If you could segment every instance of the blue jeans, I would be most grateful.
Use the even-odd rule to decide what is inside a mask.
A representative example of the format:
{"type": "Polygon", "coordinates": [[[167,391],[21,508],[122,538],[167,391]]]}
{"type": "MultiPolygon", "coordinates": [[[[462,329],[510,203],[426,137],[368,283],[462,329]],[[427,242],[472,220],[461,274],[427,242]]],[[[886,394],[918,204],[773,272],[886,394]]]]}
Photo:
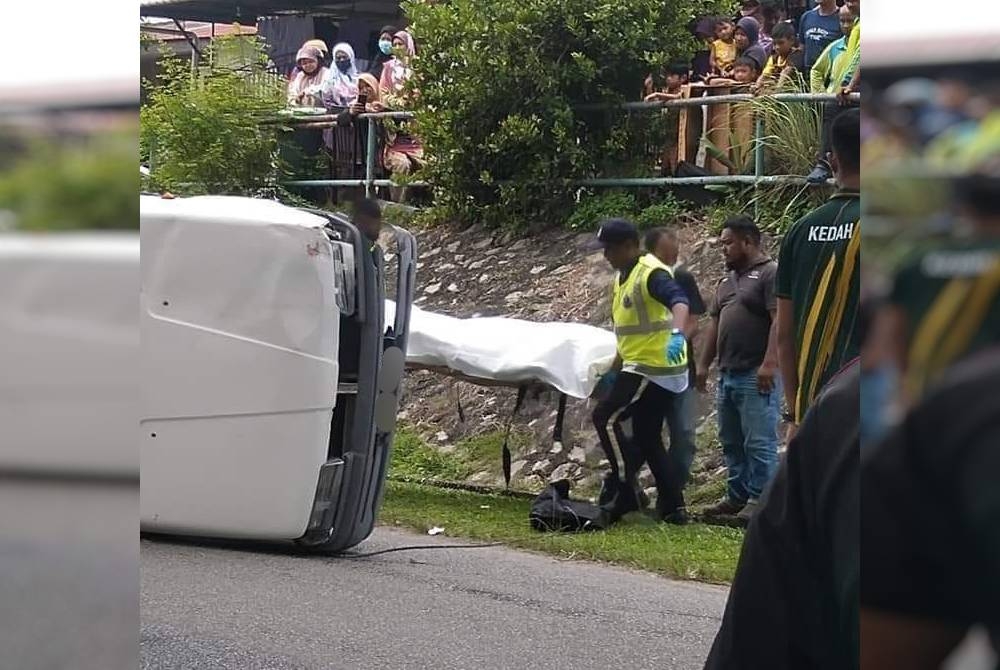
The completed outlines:
{"type": "Polygon", "coordinates": [[[719,428],[719,436],[728,470],[727,494],[731,501],[740,502],[759,498],[777,470],[778,464],[778,427],[780,418],[779,403],[782,394],[779,378],[775,378],[774,388],[767,394],[761,393],[757,387],[756,369],[748,371],[723,371],[720,376],[717,395],[719,428]]]}
{"type": "Polygon", "coordinates": [[[692,383],[685,391],[674,396],[674,400],[669,405],[666,412],[666,422],[669,434],[669,442],[668,457],[671,461],[672,469],[678,479],[677,484],[682,491],[687,482],[696,451],[694,422],[696,391],[692,383]]]}

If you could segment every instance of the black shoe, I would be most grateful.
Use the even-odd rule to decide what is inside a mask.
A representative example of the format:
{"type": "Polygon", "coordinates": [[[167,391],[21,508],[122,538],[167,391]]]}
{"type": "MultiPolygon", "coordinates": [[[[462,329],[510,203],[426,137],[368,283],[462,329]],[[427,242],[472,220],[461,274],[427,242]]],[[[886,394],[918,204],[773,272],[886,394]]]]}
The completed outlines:
{"type": "Polygon", "coordinates": [[[739,513],[746,505],[745,501],[742,502],[733,500],[728,497],[725,497],[715,504],[703,510],[702,513],[705,517],[733,516],[739,513]]]}
{"type": "Polygon", "coordinates": [[[662,517],[662,522],[675,525],[686,525],[690,519],[685,507],[681,507],[662,517]]]}
{"type": "Polygon", "coordinates": [[[648,495],[640,488],[636,488],[636,492],[638,503],[640,509],[647,509],[650,504],[650,499],[648,495]]]}
{"type": "Polygon", "coordinates": [[[812,184],[823,184],[832,177],[832,172],[829,166],[824,163],[817,163],[816,165],[806,178],[807,183],[812,184]]]}

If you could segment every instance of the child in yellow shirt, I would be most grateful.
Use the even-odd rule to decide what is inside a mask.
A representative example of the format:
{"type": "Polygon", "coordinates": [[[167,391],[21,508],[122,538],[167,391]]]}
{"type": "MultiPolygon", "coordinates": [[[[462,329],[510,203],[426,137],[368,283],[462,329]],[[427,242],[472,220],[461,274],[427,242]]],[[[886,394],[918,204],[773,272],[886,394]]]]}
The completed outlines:
{"type": "Polygon", "coordinates": [[[716,22],[715,29],[716,40],[711,44],[710,64],[714,74],[728,75],[731,73],[732,66],[737,57],[737,48],[735,42],[735,25],[730,19],[721,19],[716,22]]]}

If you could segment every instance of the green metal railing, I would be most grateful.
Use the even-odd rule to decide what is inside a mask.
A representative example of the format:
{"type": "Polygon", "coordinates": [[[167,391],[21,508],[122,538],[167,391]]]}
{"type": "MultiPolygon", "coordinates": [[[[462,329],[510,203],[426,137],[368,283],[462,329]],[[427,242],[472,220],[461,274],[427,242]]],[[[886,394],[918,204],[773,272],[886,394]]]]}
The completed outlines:
{"type": "MultiPolygon", "coordinates": [[[[698,177],[597,178],[572,180],[571,185],[581,187],[640,187],[743,184],[756,185],[774,183],[802,184],[806,176],[794,175],[764,175],[763,117],[757,115],[753,133],[754,175],[718,175],[698,177]]],[[[387,179],[375,179],[376,145],[376,124],[383,119],[411,119],[413,112],[396,111],[359,114],[356,118],[367,121],[368,129],[365,163],[365,177],[361,179],[304,179],[285,182],[286,186],[307,187],[364,187],[366,196],[371,196],[373,188],[402,185],[387,179]]],[[[657,102],[627,102],[619,105],[593,104],[581,105],[578,109],[585,111],[596,111],[608,109],[651,110],[670,108],[696,107],[754,101],[761,98],[750,94],[728,94],[657,102]]],[[[285,124],[298,128],[331,128],[336,126],[337,115],[317,115],[310,117],[282,120],[285,124]]],[[[837,102],[838,96],[831,94],[792,93],[777,93],[766,97],[783,102],[837,102]]],[[[409,181],[405,186],[431,186],[427,181],[409,181]]],[[[860,103],[860,94],[855,93],[850,96],[851,102],[860,103]]]]}

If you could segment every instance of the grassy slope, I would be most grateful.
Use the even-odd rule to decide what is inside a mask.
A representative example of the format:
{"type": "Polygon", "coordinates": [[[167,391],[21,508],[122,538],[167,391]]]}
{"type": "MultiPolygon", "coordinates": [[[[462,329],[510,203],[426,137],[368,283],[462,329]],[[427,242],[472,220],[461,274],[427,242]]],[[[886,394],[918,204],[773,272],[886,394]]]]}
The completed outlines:
{"type": "Polygon", "coordinates": [[[566,534],[540,533],[531,529],[527,520],[531,501],[502,496],[489,496],[461,491],[444,490],[415,484],[391,481],[379,519],[382,524],[408,527],[424,532],[434,526],[444,527],[447,535],[487,541],[500,541],[511,546],[553,554],[561,558],[597,560],[647,570],[671,577],[718,583],[730,582],[733,576],[742,540],[742,531],[731,528],[694,524],[678,527],[655,523],[639,514],[630,515],[617,525],[604,532],[566,534]]]}

